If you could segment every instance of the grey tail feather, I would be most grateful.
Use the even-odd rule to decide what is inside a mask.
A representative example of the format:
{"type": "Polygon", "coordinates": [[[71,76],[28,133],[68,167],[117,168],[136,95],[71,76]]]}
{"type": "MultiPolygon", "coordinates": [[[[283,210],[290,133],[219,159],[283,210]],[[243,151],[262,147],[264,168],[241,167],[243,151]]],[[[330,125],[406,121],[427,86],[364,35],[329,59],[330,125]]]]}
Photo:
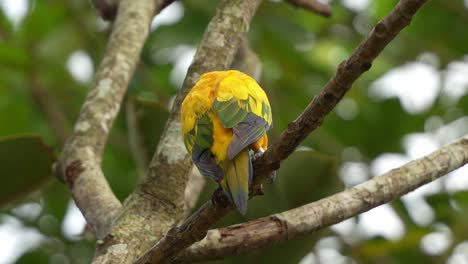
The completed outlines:
{"type": "Polygon", "coordinates": [[[249,194],[244,192],[245,191],[241,191],[242,195],[235,196],[235,194],[233,197],[231,190],[231,186],[229,186],[229,182],[227,180],[226,182],[227,188],[224,192],[235,205],[236,205],[237,209],[241,215],[245,215],[247,212],[247,202],[249,199],[249,194]]]}
{"type": "Polygon", "coordinates": [[[247,211],[247,205],[248,195],[244,195],[246,196],[237,196],[234,198],[234,202],[239,212],[243,215],[245,215],[247,211]]]}

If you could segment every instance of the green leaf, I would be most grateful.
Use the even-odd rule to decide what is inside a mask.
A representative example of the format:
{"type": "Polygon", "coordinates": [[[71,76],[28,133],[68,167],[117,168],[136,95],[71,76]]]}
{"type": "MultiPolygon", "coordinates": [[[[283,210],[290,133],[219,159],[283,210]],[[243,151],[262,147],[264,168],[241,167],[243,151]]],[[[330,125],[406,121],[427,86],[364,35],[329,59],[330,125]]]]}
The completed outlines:
{"type": "Polygon", "coordinates": [[[0,173],[3,182],[0,186],[0,206],[24,196],[34,191],[44,183],[50,177],[52,165],[55,159],[52,149],[44,144],[39,136],[35,135],[15,135],[13,136],[0,138],[0,161],[1,159],[0,173]]]}

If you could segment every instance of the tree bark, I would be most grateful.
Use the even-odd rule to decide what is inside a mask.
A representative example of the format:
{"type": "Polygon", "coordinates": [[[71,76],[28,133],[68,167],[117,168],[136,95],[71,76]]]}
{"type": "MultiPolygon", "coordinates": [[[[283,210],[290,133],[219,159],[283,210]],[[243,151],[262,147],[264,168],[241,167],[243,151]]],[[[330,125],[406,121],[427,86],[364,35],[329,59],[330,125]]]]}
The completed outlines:
{"type": "Polygon", "coordinates": [[[191,262],[221,259],[230,255],[235,255],[263,248],[278,242],[292,239],[300,235],[309,234],[352,217],[395,199],[424,185],[468,163],[468,134],[466,136],[420,159],[412,161],[403,166],[392,170],[347,190],[306,205],[280,213],[261,218],[248,222],[218,229],[210,230],[203,240],[193,245],[179,255],[176,262],[191,262]]]}

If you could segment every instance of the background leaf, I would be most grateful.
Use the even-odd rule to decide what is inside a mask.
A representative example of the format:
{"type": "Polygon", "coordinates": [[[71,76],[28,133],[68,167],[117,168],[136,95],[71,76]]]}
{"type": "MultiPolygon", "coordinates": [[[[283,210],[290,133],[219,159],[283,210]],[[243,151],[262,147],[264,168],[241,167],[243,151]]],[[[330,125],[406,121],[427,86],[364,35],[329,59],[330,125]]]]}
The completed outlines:
{"type": "MultiPolygon", "coordinates": [[[[216,226],[223,226],[249,220],[290,209],[322,198],[382,173],[399,164],[418,157],[468,132],[468,46],[466,42],[468,9],[464,0],[431,0],[424,6],[409,25],[384,50],[374,62],[371,69],[358,79],[344,99],[325,119],[321,127],[312,133],[281,167],[276,183],[265,185],[265,196],[249,200],[249,211],[245,217],[233,212],[216,226]],[[400,70],[392,89],[386,85],[375,85],[394,70],[400,70]],[[419,112],[408,111],[406,99],[411,107],[420,100],[429,100],[428,106],[419,112]],[[417,70],[430,69],[430,74],[421,76],[417,71],[406,76],[408,65],[416,65],[417,70]],[[429,98],[431,84],[435,86],[434,98],[429,98]]],[[[91,85],[93,74],[102,58],[111,27],[100,19],[89,1],[66,0],[58,1],[16,0],[0,2],[0,136],[16,141],[0,141],[0,172],[3,180],[0,186],[0,205],[15,197],[17,202],[0,210],[0,235],[13,249],[1,247],[0,261],[27,263],[89,263],[94,253],[94,242],[82,235],[85,223],[72,202],[68,188],[51,176],[52,152],[59,153],[63,146],[52,124],[53,120],[43,110],[34,91],[37,85],[54,97],[68,127],[72,128],[91,85]],[[21,18],[12,19],[6,3],[27,4],[21,18]],[[44,147],[37,136],[25,138],[14,136],[34,132],[50,147],[44,147]],[[35,231],[41,239],[34,243],[25,233],[35,231]],[[25,179],[17,172],[34,173],[25,179]],[[72,59],[78,53],[86,63],[72,59]],[[79,79],[76,73],[81,71],[85,78],[79,79]],[[15,258],[14,252],[24,256],[15,258]]],[[[394,222],[387,222],[389,215],[372,216],[372,211],[354,218],[339,228],[333,227],[245,255],[226,258],[215,263],[311,263],[311,259],[317,263],[454,263],[453,256],[468,257],[461,249],[468,236],[466,202],[468,168],[462,170],[389,204],[388,211],[393,212],[394,222]],[[442,225],[448,228],[452,238],[446,241],[436,240],[428,244],[445,246],[435,255],[422,247],[422,240],[442,225]],[[401,238],[388,239],[383,234],[394,226],[401,228],[401,238]]],[[[274,142],[291,121],[296,118],[333,75],[338,64],[350,54],[376,23],[392,9],[398,0],[381,1],[331,1],[333,16],[325,18],[290,5],[285,1],[263,1],[249,28],[249,44],[264,65],[260,83],[271,100],[274,127],[269,131],[270,142],[274,142]]],[[[199,42],[216,6],[213,0],[183,0],[171,5],[164,16],[172,17],[171,21],[152,29],[118,116],[111,131],[103,159],[103,171],[117,197],[123,201],[134,189],[146,169],[135,153],[134,131],[140,139],[138,148],[148,161],[153,155],[171,105],[199,42]],[[129,127],[127,106],[130,102],[134,107],[135,125],[129,127]]],[[[218,185],[208,180],[198,204],[205,202],[218,185]]]]}
{"type": "Polygon", "coordinates": [[[34,191],[39,189],[45,182],[51,178],[51,173],[52,165],[55,160],[52,149],[44,144],[39,136],[33,135],[18,135],[16,136],[0,138],[0,159],[2,162],[2,166],[0,166],[0,175],[3,175],[3,184],[0,185],[0,205],[3,206],[9,202],[27,196],[34,191]]]}

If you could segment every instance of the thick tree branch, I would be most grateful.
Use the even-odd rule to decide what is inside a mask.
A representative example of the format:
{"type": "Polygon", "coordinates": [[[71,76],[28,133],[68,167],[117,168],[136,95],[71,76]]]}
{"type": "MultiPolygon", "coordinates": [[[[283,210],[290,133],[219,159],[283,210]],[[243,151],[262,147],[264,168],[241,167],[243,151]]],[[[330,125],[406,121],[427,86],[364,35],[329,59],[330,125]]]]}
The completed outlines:
{"type": "Polygon", "coordinates": [[[94,263],[131,263],[140,255],[163,237],[171,227],[175,226],[184,217],[184,192],[188,174],[192,166],[190,158],[186,151],[181,138],[180,121],[180,106],[183,99],[202,73],[209,71],[226,69],[230,66],[242,36],[246,33],[251,19],[260,1],[225,0],[221,1],[213,18],[209,24],[191,65],[183,85],[176,98],[157,149],[150,163],[147,176],[137,189],[126,201],[119,215],[115,220],[110,234],[98,244],[94,263]]]}
{"type": "Polygon", "coordinates": [[[416,189],[468,163],[468,134],[466,136],[420,159],[412,161],[398,168],[376,177],[352,188],[312,203],[284,212],[241,224],[209,231],[206,237],[201,241],[193,245],[179,255],[176,262],[190,262],[212,260],[263,248],[277,242],[291,239],[299,235],[316,231],[340,222],[388,202],[416,189]]]}
{"type": "MultiPolygon", "coordinates": [[[[170,197],[173,202],[177,194],[180,198],[175,201],[183,201],[186,176],[189,172],[191,167],[191,159],[184,147],[180,127],[180,108],[183,99],[203,73],[215,70],[227,70],[231,65],[242,38],[244,37],[249,27],[250,22],[261,0],[235,0],[225,0],[220,2],[216,12],[208,26],[196,53],[194,60],[189,69],[183,85],[175,100],[174,105],[156,153],[150,165],[148,179],[140,186],[146,193],[150,193],[156,197],[170,197]]],[[[165,238],[160,241],[151,252],[157,252],[146,255],[139,264],[151,259],[155,262],[168,261],[178,252],[204,236],[204,232],[191,234],[186,233],[186,239],[172,240],[171,234],[176,229],[172,229],[165,238]]],[[[205,232],[214,223],[208,218],[196,217],[199,224],[203,226],[205,232]]],[[[211,215],[211,211],[207,210],[202,216],[211,215]]]]}
{"type": "Polygon", "coordinates": [[[330,5],[325,3],[320,2],[316,0],[287,0],[290,4],[303,8],[307,10],[326,17],[330,17],[332,15],[332,11],[330,5]]]}
{"type": "Polygon", "coordinates": [[[192,166],[192,169],[189,175],[186,186],[184,195],[185,199],[185,216],[188,216],[191,212],[191,210],[195,207],[201,193],[206,183],[206,178],[199,173],[198,169],[194,166],[192,166]]]}
{"type": "MultiPolygon", "coordinates": [[[[319,95],[315,97],[306,109],[296,120],[289,125],[287,130],[283,132],[279,140],[275,143],[258,159],[254,163],[255,178],[252,192],[256,194],[256,189],[274,170],[278,169],[281,161],[288,157],[306,136],[320,125],[325,117],[351,87],[354,81],[364,72],[370,69],[372,62],[389,42],[411,21],[412,17],[427,0],[401,0],[390,14],[380,21],[366,39],[362,42],[349,59],[340,64],[336,74],[319,95]]],[[[162,240],[142,259],[137,263],[145,263],[150,260],[154,263],[172,256],[179,250],[191,244],[200,238],[204,237],[209,227],[215,223],[232,209],[230,205],[222,204],[214,204],[214,199],[206,203],[193,215],[180,226],[171,230],[166,237],[162,240]]]]}
{"type": "Polygon", "coordinates": [[[259,1],[221,1],[212,19],[208,25],[183,84],[175,100],[155,154],[150,162],[147,179],[139,187],[146,193],[161,199],[168,199],[178,206],[182,205],[184,197],[184,189],[188,174],[192,166],[191,159],[186,150],[181,135],[180,112],[181,104],[186,95],[195,84],[203,73],[216,70],[224,70],[229,68],[239,45],[241,39],[245,34],[259,1]]]}
{"type": "Polygon", "coordinates": [[[122,6],[115,22],[104,57],[98,69],[91,89],[81,110],[72,135],[67,141],[57,167],[59,170],[58,174],[67,183],[78,206],[98,239],[102,239],[110,230],[110,226],[116,212],[120,209],[121,205],[112,192],[100,168],[103,150],[113,122],[118,112],[128,84],[139,58],[140,52],[149,30],[155,4],[151,1],[133,1],[129,0],[121,2],[122,6]]]}
{"type": "Polygon", "coordinates": [[[335,75],[326,85],[319,95],[315,96],[303,112],[296,120],[289,124],[287,129],[281,135],[278,141],[271,145],[265,153],[265,154],[255,161],[254,168],[256,176],[254,180],[253,187],[258,186],[268,177],[272,170],[279,167],[280,162],[287,158],[296,148],[310,133],[321,125],[325,117],[337,104],[351,87],[354,82],[361,74],[370,69],[373,61],[393,38],[406,26],[410,23],[412,18],[418,10],[428,0],[401,0],[389,14],[375,26],[367,37],[356,49],[353,53],[350,58],[340,64],[335,75]]]}

